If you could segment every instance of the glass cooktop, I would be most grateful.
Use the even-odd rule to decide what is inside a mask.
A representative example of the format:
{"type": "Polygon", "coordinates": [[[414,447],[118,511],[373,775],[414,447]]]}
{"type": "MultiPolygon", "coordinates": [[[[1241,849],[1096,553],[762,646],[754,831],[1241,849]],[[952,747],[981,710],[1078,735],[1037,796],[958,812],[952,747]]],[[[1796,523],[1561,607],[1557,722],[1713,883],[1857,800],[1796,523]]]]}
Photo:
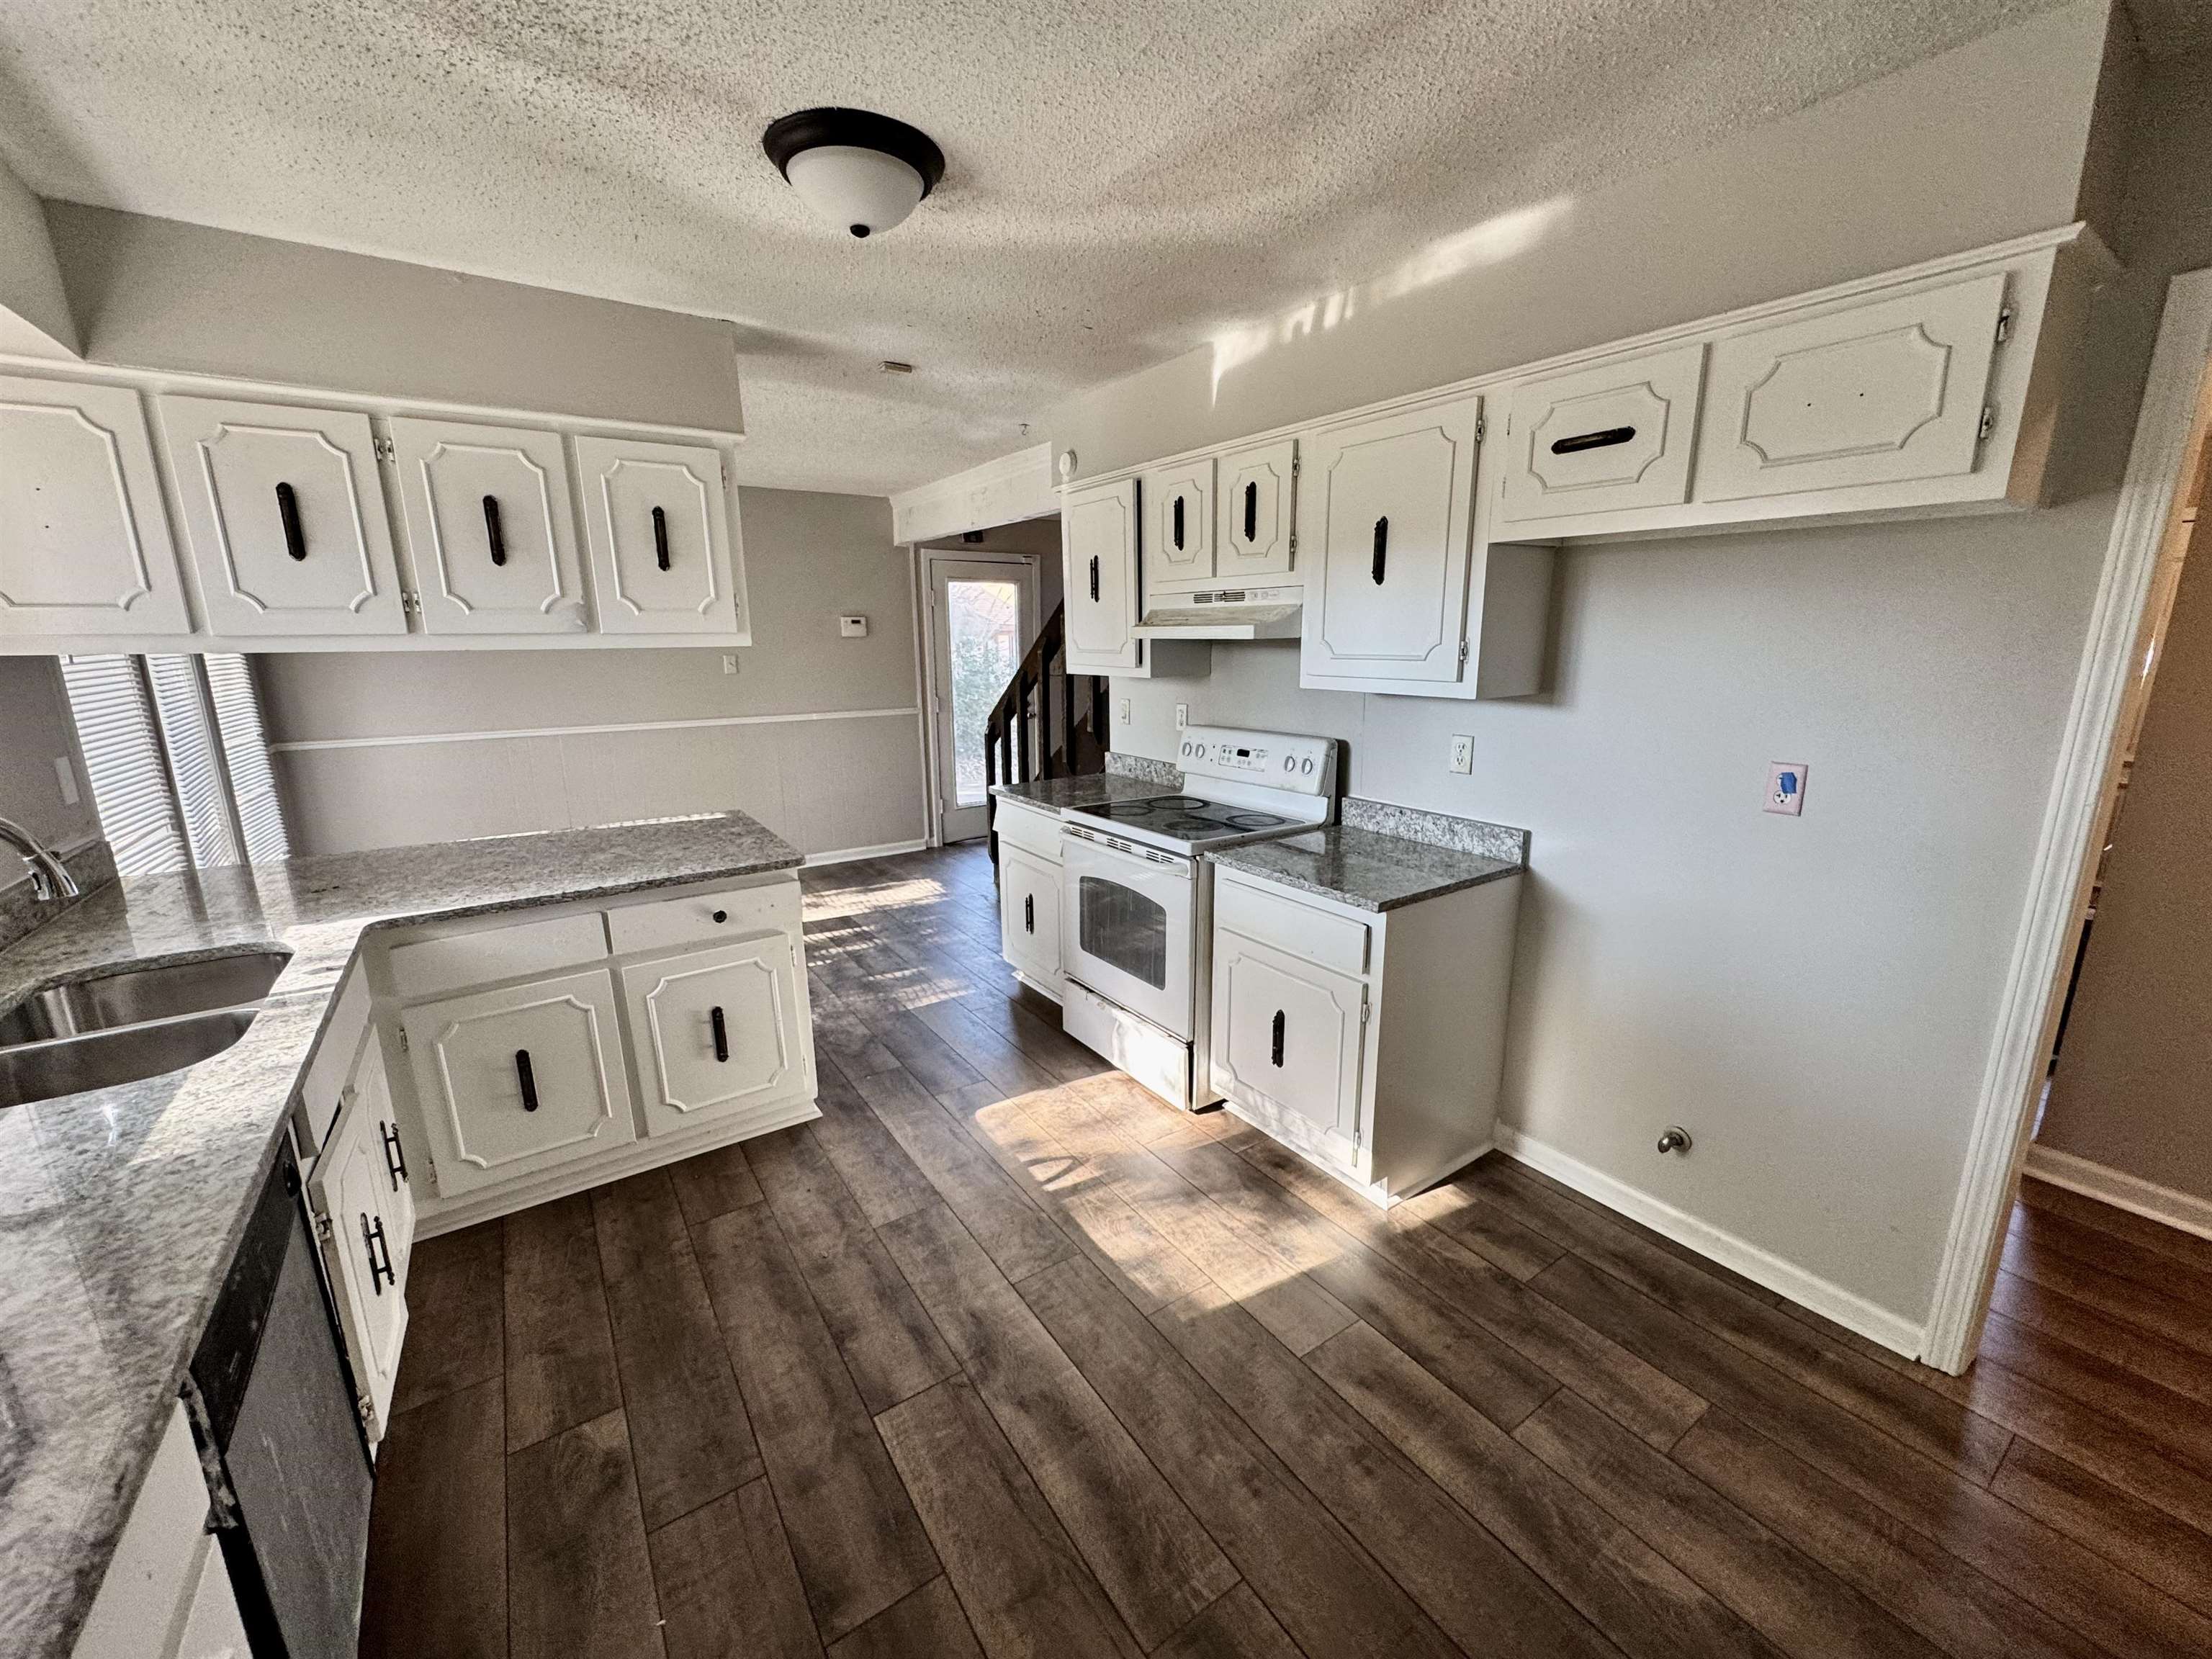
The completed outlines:
{"type": "Polygon", "coordinates": [[[1080,817],[1144,830],[1195,845],[1291,826],[1295,820],[1264,811],[1218,803],[1184,793],[1113,801],[1078,809],[1080,817]]]}

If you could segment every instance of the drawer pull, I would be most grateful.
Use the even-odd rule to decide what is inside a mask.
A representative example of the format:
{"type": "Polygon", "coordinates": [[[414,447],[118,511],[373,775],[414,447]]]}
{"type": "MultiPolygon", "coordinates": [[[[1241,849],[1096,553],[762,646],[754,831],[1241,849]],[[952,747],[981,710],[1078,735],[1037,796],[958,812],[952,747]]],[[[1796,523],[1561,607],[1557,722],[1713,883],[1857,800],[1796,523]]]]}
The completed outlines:
{"type": "Polygon", "coordinates": [[[1026,933],[1034,934],[1035,908],[1034,895],[1024,895],[1024,925],[1026,933]]]}
{"type": "Polygon", "coordinates": [[[522,1099],[523,1109],[528,1112],[535,1112],[538,1108],[538,1100],[531,1057],[528,1049],[515,1050],[514,1062],[522,1099]]]}
{"type": "Polygon", "coordinates": [[[1371,569],[1371,579],[1374,584],[1379,586],[1384,582],[1387,556],[1389,520],[1387,515],[1377,519],[1374,526],[1371,569]]]}
{"type": "Polygon", "coordinates": [[[380,1136],[382,1142],[393,1191],[397,1194],[408,1174],[403,1147],[397,1127],[388,1123],[380,1122],[380,1136]]]}
{"type": "Polygon", "coordinates": [[[307,553],[295,488],[288,483],[280,481],[275,487],[281,522],[289,555],[295,562],[305,562],[307,553]]]}
{"type": "Polygon", "coordinates": [[[1179,550],[1183,549],[1185,544],[1185,501],[1179,495],[1172,502],[1172,538],[1175,547],[1179,550]]]}
{"type": "Polygon", "coordinates": [[[482,498],[490,562],[496,567],[503,567],[507,561],[499,505],[495,495],[487,495],[482,498]]]}
{"type": "Polygon", "coordinates": [[[1271,1063],[1279,1069],[1284,1065],[1285,1035],[1285,1015],[1284,1011],[1279,1009],[1273,1016],[1271,1042],[1271,1063]]]}
{"type": "Polygon", "coordinates": [[[1256,540],[1257,485],[1255,481],[1247,483],[1244,488],[1243,523],[1243,540],[1248,545],[1256,540]]]}
{"type": "Polygon", "coordinates": [[[1098,602],[1100,595],[1100,564],[1097,556],[1092,556],[1089,562],[1089,594],[1091,601],[1095,604],[1098,602]]]}
{"type": "Polygon", "coordinates": [[[664,572],[670,571],[672,565],[665,513],[662,507],[656,506],[652,509],[652,520],[655,542],[656,561],[659,569],[664,572]]]}
{"type": "Polygon", "coordinates": [[[1637,428],[1633,426],[1625,426],[1571,435],[1557,440],[1550,445],[1551,452],[1556,455],[1565,455],[1627,443],[1636,436],[1637,428]]]}
{"type": "Polygon", "coordinates": [[[712,912],[711,918],[715,924],[721,924],[727,921],[727,913],[726,909],[718,908],[712,912]]]}
{"type": "Polygon", "coordinates": [[[373,1293],[380,1297],[385,1284],[396,1284],[396,1273],[392,1265],[388,1241],[386,1236],[384,1220],[380,1215],[373,1224],[368,1215],[362,1212],[360,1224],[365,1254],[368,1261],[373,1293]]]}
{"type": "Polygon", "coordinates": [[[726,1063],[730,1058],[726,1028],[723,1007],[718,1005],[710,1008],[710,1018],[715,1057],[718,1062],[726,1063]]]}

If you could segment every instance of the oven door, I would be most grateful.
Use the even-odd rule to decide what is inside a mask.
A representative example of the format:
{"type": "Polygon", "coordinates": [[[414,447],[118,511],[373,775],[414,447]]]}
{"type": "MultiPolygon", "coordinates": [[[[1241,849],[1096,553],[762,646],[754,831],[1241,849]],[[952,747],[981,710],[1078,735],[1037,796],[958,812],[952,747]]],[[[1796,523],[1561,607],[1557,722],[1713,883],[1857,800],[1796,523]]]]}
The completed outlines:
{"type": "Polygon", "coordinates": [[[1188,1042],[1194,1036],[1194,866],[1192,860],[1153,851],[1079,829],[1062,829],[1062,937],[1066,974],[1091,989],[1188,1042]]]}

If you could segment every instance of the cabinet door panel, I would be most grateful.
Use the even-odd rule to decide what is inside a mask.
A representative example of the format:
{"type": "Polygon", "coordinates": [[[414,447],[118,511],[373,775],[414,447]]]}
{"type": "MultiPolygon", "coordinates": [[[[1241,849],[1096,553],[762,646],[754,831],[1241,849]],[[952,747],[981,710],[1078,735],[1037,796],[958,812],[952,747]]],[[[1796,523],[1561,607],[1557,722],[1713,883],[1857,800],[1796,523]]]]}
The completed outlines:
{"type": "Polygon", "coordinates": [[[1139,495],[1146,518],[1141,538],[1145,562],[1144,586],[1146,593],[1189,590],[1207,586],[1213,580],[1213,461],[1210,458],[1146,473],[1139,479],[1139,495]]]}
{"type": "Polygon", "coordinates": [[[1139,644],[1132,633],[1138,617],[1139,487],[1136,479],[1073,491],[1064,499],[1062,514],[1066,641],[1071,672],[1097,673],[1138,667],[1139,644]]]}
{"type": "Polygon", "coordinates": [[[621,975],[636,1046],[636,1067],[649,1133],[680,1128],[806,1093],[805,1034],[795,952],[790,935],[780,933],[626,966],[621,975]]]}
{"type": "Polygon", "coordinates": [[[629,1091],[623,1070],[612,980],[603,969],[409,1008],[402,1015],[434,1163],[436,1190],[448,1197],[629,1144],[636,1138],[629,1091]]]}
{"type": "Polygon", "coordinates": [[[1336,678],[1452,681],[1461,669],[1480,398],[1464,398],[1322,429],[1309,441],[1297,504],[1301,545],[1319,565],[1306,586],[1314,608],[1305,636],[1306,672],[1336,678]]]}
{"type": "Polygon", "coordinates": [[[191,629],[183,586],[155,471],[144,413],[137,392],[125,388],[0,376],[0,635],[185,634],[191,629]]]}
{"type": "Polygon", "coordinates": [[[557,433],[398,417],[391,422],[409,544],[421,590],[422,625],[428,633],[574,633],[586,624],[582,574],[575,538],[567,461],[557,433]]]}
{"type": "Polygon", "coordinates": [[[1293,574],[1292,531],[1297,463],[1297,441],[1291,439],[1228,453],[1218,462],[1216,553],[1216,574],[1224,582],[1279,581],[1293,574]]]}
{"type": "Polygon", "coordinates": [[[1706,413],[1695,476],[1696,499],[1718,501],[1955,476],[1972,471],[2006,278],[1994,273],[1888,300],[1880,300],[1719,339],[1713,344],[1706,413]]]}
{"type": "Polygon", "coordinates": [[[377,1175],[380,1205],[386,1223],[390,1261],[398,1288],[404,1292],[415,1230],[415,1207],[406,1146],[392,1100],[381,1046],[373,1033],[360,1055],[350,1087],[351,1109],[362,1113],[372,1165],[377,1175]]]}
{"type": "Polygon", "coordinates": [[[309,1177],[309,1192],[356,1382],[367,1404],[366,1424],[372,1440],[383,1437],[409,1315],[392,1256],[392,1223],[386,1209],[387,1184],[371,1115],[356,1097],[342,1110],[337,1127],[309,1177]]]}
{"type": "Polygon", "coordinates": [[[1356,1158],[1358,1133],[1364,984],[1359,980],[1335,973],[1224,929],[1217,931],[1212,1014],[1216,1078],[1240,1103],[1261,1109],[1297,1143],[1349,1165],[1356,1158]]]}
{"type": "Polygon", "coordinates": [[[1507,425],[1510,447],[1504,470],[1503,519],[1516,523],[1586,514],[1679,504],[1686,498],[1705,347],[1700,343],[1524,382],[1513,390],[1507,425]]]}
{"type": "Polygon", "coordinates": [[[226,634],[397,635],[408,631],[368,417],[356,412],[165,396],[158,405],[210,628],[226,634]]]}
{"type": "Polygon", "coordinates": [[[738,626],[720,452],[711,447],[586,437],[575,439],[599,629],[607,634],[732,634],[738,626]]]}
{"type": "Polygon", "coordinates": [[[1060,867],[1006,845],[1002,838],[1000,878],[1002,956],[1018,971],[1057,992],[1061,980],[1060,867]]]}

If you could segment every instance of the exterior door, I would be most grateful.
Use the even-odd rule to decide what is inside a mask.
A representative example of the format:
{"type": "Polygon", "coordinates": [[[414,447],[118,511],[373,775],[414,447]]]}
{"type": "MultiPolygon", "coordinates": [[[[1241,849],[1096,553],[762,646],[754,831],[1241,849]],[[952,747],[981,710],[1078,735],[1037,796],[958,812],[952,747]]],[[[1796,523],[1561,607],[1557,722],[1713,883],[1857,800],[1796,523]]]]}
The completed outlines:
{"type": "Polygon", "coordinates": [[[610,634],[732,634],[739,627],[720,452],[711,447],[580,436],[574,442],[585,503],[585,515],[599,629],[610,634]]]}
{"type": "Polygon", "coordinates": [[[984,748],[985,721],[1037,632],[1036,572],[1029,560],[937,557],[925,554],[932,650],[932,706],[940,839],[948,843],[983,836],[988,829],[984,748]]]}
{"type": "Polygon", "coordinates": [[[1075,673],[1106,674],[1139,668],[1141,644],[1133,634],[1139,615],[1139,489],[1135,478],[1072,491],[1064,500],[1062,515],[1066,635],[1068,668],[1075,673]]]}
{"type": "Polygon", "coordinates": [[[209,625],[218,635],[404,635],[407,628],[370,424],[360,412],[164,395],[158,406],[209,625]]]}
{"type": "Polygon", "coordinates": [[[623,992],[635,1041],[636,1073],[649,1133],[684,1128],[807,1092],[797,960],[790,936],[781,932],[629,965],[621,970],[623,992]]]}
{"type": "Polygon", "coordinates": [[[0,635],[185,634],[191,624],[139,395],[130,388],[0,376],[0,635]]]}
{"type": "Polygon", "coordinates": [[[434,634],[576,634],[587,626],[583,574],[575,538],[566,458],[556,432],[395,417],[391,424],[410,549],[415,562],[424,629],[434,634]]]}

